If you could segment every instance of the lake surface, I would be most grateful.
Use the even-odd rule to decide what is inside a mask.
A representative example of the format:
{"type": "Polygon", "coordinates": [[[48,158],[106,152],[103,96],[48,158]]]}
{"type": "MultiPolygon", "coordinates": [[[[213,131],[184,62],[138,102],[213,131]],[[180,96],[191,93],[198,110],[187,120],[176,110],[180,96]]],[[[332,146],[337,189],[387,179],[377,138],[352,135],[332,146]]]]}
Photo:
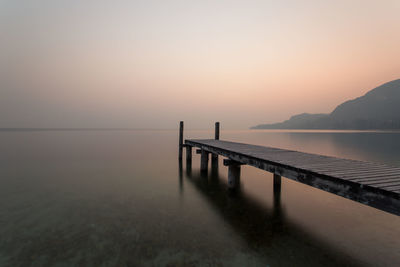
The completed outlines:
{"type": "MultiPolygon", "coordinates": [[[[400,217],[383,212],[317,189],[283,178],[281,199],[273,201],[272,174],[243,165],[240,191],[234,193],[227,190],[227,168],[223,166],[221,156],[218,170],[210,171],[208,177],[201,177],[199,170],[199,155],[194,155],[191,171],[184,164],[180,165],[177,159],[177,131],[1,131],[0,137],[0,266],[391,266],[400,266],[400,217]]],[[[395,166],[400,166],[400,132],[265,131],[260,130],[221,131],[221,139],[250,143],[334,156],[386,163],[395,166]]],[[[191,138],[208,138],[213,136],[213,131],[186,131],[185,135],[191,138]]]]}

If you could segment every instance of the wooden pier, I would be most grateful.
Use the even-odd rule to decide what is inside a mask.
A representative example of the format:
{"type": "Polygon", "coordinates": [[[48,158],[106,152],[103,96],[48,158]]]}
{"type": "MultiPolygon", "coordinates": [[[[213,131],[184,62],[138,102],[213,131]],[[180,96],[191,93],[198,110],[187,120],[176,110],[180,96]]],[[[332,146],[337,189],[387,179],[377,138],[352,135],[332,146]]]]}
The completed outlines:
{"type": "MultiPolygon", "coordinates": [[[[213,161],[219,155],[225,157],[224,165],[228,167],[228,186],[233,189],[239,185],[240,177],[240,166],[246,164],[270,172],[274,174],[274,192],[280,192],[281,176],[361,203],[400,216],[400,168],[377,163],[332,157],[295,151],[276,148],[219,140],[219,123],[217,123],[215,139],[203,139],[199,140],[187,139],[179,144],[179,155],[182,159],[182,149],[186,147],[187,164],[191,166],[192,148],[198,148],[197,153],[201,154],[201,163],[200,170],[205,174],[208,170],[208,162],[209,154],[213,154],[213,161]]],[[[183,122],[181,122],[180,140],[183,140],[183,122]]]]}

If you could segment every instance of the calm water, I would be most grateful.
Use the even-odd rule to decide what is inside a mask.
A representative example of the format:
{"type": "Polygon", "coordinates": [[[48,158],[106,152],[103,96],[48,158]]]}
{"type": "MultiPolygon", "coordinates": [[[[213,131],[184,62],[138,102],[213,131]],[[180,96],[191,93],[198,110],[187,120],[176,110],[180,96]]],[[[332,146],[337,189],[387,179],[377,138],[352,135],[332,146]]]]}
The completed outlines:
{"type": "MultiPolygon", "coordinates": [[[[0,132],[0,266],[400,266],[400,217],[389,214],[286,179],[282,180],[282,193],[280,201],[274,201],[272,191],[272,174],[247,166],[242,167],[241,189],[235,195],[227,191],[227,169],[220,162],[218,171],[210,172],[207,178],[199,176],[199,157],[195,154],[191,171],[178,164],[177,157],[177,131],[27,131],[23,132],[0,132]]],[[[380,162],[400,167],[400,132],[290,132],[268,131],[222,131],[221,138],[335,156],[380,162]]],[[[187,131],[186,135],[195,138],[211,137],[212,131],[187,131]]]]}

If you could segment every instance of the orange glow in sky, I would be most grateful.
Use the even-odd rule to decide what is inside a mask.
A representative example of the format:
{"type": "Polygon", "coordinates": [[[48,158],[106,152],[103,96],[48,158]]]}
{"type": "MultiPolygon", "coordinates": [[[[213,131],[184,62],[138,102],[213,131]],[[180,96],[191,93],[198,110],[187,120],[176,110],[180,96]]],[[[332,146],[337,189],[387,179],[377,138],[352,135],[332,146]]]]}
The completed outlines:
{"type": "Polygon", "coordinates": [[[88,1],[4,1],[0,1],[0,127],[105,127],[174,128],[179,120],[185,120],[194,128],[207,128],[219,119],[225,128],[246,128],[256,124],[281,121],[298,112],[329,113],[343,101],[360,96],[382,83],[400,78],[400,0],[376,1],[341,0],[331,1],[167,1],[88,1]]]}

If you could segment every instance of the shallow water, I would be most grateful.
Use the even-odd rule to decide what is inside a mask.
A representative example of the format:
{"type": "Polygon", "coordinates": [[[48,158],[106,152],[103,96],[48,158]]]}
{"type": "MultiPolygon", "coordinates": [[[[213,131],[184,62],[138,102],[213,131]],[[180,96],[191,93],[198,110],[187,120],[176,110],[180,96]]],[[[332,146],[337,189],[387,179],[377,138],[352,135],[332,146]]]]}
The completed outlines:
{"type": "MultiPolygon", "coordinates": [[[[242,167],[241,187],[237,193],[227,191],[227,169],[220,163],[217,171],[211,169],[207,178],[199,175],[199,156],[194,154],[191,171],[177,161],[177,131],[9,131],[0,133],[0,266],[390,266],[400,266],[400,218],[320,190],[283,178],[281,200],[274,199],[272,192],[272,174],[247,166],[242,167]]],[[[386,163],[395,166],[400,166],[400,133],[396,132],[258,131],[221,131],[221,139],[271,146],[321,154],[386,163]]],[[[212,131],[186,131],[186,135],[192,138],[207,138],[212,136],[212,131]]]]}

